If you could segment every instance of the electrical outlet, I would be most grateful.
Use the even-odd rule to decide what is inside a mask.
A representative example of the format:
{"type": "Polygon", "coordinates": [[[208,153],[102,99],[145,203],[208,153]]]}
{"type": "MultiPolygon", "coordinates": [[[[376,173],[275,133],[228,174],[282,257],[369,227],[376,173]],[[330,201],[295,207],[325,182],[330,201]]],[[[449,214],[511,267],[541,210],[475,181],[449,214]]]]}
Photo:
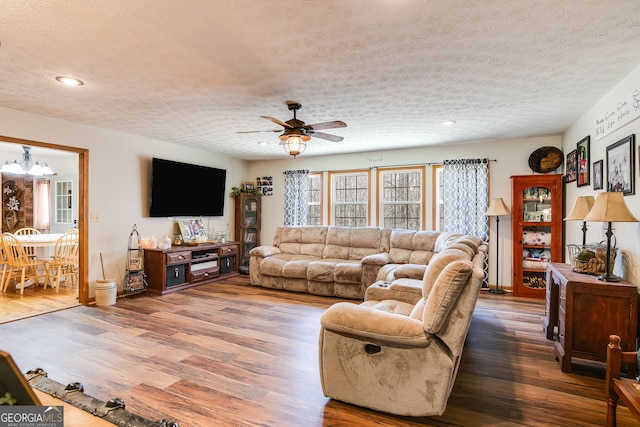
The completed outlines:
{"type": "Polygon", "coordinates": [[[90,214],[90,222],[99,222],[100,220],[100,218],[98,214],[90,214]]]}

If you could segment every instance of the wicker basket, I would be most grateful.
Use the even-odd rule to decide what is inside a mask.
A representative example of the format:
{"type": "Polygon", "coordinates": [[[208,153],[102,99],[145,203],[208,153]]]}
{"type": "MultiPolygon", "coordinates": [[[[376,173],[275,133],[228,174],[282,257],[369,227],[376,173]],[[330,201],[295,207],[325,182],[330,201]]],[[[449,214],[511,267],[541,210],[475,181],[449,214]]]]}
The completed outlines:
{"type": "MultiPolygon", "coordinates": [[[[592,243],[594,244],[580,245],[567,245],[571,264],[574,271],[581,273],[596,275],[602,274],[605,272],[606,264],[606,243],[592,243]]],[[[609,274],[613,268],[616,252],[615,248],[612,248],[610,257],[609,274]]]]}

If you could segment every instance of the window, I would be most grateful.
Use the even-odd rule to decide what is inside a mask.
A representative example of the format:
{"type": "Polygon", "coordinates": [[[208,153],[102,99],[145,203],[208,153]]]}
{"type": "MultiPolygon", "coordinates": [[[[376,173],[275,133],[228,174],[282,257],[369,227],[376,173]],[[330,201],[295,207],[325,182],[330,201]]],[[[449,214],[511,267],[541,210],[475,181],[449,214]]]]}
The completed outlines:
{"type": "Polygon", "coordinates": [[[59,181],[55,183],[55,221],[59,224],[69,224],[73,223],[72,194],[72,181],[59,181]]]}
{"type": "Polygon", "coordinates": [[[355,227],[363,227],[369,225],[369,171],[351,171],[353,172],[334,173],[330,173],[331,216],[333,225],[355,227]]]}
{"type": "Polygon", "coordinates": [[[382,170],[378,170],[378,196],[381,215],[379,221],[382,227],[389,228],[399,228],[415,230],[420,230],[424,228],[424,167],[418,168],[409,168],[382,170]]]}
{"type": "Polygon", "coordinates": [[[309,173],[309,193],[308,202],[307,225],[322,225],[322,173],[309,173]]]}

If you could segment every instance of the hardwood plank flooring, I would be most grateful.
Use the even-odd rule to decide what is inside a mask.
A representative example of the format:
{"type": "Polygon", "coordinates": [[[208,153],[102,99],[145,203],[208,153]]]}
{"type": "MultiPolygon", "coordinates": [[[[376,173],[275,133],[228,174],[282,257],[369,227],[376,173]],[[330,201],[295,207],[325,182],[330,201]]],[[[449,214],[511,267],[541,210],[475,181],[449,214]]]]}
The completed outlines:
{"type": "MultiPolygon", "coordinates": [[[[339,299],[271,290],[250,286],[245,275],[225,281],[206,285],[159,297],[137,296],[118,300],[115,306],[101,307],[81,306],[0,325],[0,348],[11,353],[22,371],[39,367],[47,371],[50,378],[63,383],[82,382],[86,392],[100,399],[123,398],[129,411],[153,420],[173,419],[183,426],[577,426],[603,426],[605,421],[604,370],[602,363],[574,363],[574,373],[564,375],[553,355],[553,343],[545,339],[542,329],[543,301],[480,293],[456,382],[445,414],[440,417],[409,418],[393,416],[327,399],[322,395],[318,369],[318,348],[319,319],[324,310],[339,299]]],[[[637,426],[625,407],[618,408],[618,426],[637,426]]]]}
{"type": "Polygon", "coordinates": [[[10,284],[6,292],[0,292],[0,324],[56,311],[79,305],[77,295],[78,289],[77,285],[72,287],[71,285],[67,286],[62,285],[58,293],[50,287],[43,289],[43,286],[30,286],[25,288],[23,295],[20,295],[20,290],[10,284]]]}

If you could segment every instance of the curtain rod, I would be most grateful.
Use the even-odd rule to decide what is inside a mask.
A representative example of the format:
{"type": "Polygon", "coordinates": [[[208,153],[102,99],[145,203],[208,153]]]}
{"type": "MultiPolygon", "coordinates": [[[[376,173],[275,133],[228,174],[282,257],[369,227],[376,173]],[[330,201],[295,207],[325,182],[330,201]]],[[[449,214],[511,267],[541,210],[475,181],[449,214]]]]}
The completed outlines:
{"type": "MultiPolygon", "coordinates": [[[[426,166],[439,165],[444,163],[444,160],[439,162],[418,163],[410,164],[395,164],[391,165],[373,166],[368,167],[369,170],[375,169],[386,168],[399,167],[422,166],[426,166]]],[[[345,170],[356,170],[359,168],[351,168],[349,169],[334,169],[330,171],[325,170],[317,172],[339,172],[345,170]]],[[[487,159],[488,162],[497,162],[497,159],[487,159]]],[[[469,158],[464,160],[470,160],[469,158]]]]}

